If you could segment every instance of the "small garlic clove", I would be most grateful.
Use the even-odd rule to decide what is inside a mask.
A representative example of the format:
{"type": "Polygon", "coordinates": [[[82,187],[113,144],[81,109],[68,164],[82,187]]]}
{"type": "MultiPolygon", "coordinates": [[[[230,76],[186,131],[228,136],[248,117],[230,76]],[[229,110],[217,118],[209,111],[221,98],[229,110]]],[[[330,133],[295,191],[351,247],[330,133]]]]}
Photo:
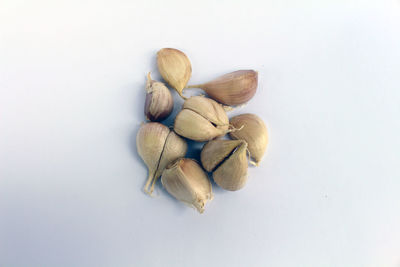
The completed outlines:
{"type": "Polygon", "coordinates": [[[265,124],[261,118],[254,114],[248,114],[242,114],[231,118],[230,122],[232,126],[239,130],[230,132],[230,136],[234,139],[242,139],[247,142],[250,155],[255,161],[255,165],[259,164],[266,150],[269,141],[268,132],[265,124]]]}
{"type": "Polygon", "coordinates": [[[201,152],[201,161],[202,165],[206,171],[211,172],[231,154],[243,141],[239,140],[212,140],[205,144],[201,152]]]}
{"type": "Polygon", "coordinates": [[[174,129],[176,133],[182,136],[192,140],[199,141],[207,141],[226,134],[228,130],[228,125],[224,127],[217,127],[208,120],[194,111],[187,109],[182,109],[178,114],[175,119],[174,125],[174,129]]]}
{"type": "Polygon", "coordinates": [[[184,103],[182,109],[189,109],[199,114],[217,126],[221,126],[224,127],[229,125],[229,120],[225,111],[222,105],[211,99],[203,96],[194,96],[187,99],[184,103]]]}
{"type": "Polygon", "coordinates": [[[178,92],[180,96],[184,98],[182,94],[183,89],[185,88],[190,78],[192,71],[191,63],[186,55],[181,51],[176,49],[170,48],[164,48],[159,50],[157,54],[157,62],[159,71],[164,79],[169,84],[178,92]]]}
{"type": "Polygon", "coordinates": [[[191,85],[186,88],[200,88],[204,90],[209,96],[217,101],[226,105],[239,105],[243,104],[247,102],[253,97],[256,92],[258,84],[258,73],[253,70],[241,70],[233,72],[221,76],[209,82],[203,84],[197,85],[191,85]]]}
{"type": "Polygon", "coordinates": [[[136,144],[138,153],[148,167],[149,173],[147,181],[144,190],[149,193],[148,189],[152,181],[157,170],[158,164],[163,151],[165,142],[170,132],[169,128],[159,123],[154,122],[150,122],[142,125],[139,130],[136,137],[136,144]]]}
{"type": "Polygon", "coordinates": [[[173,99],[170,90],[162,83],[151,79],[150,73],[148,73],[146,87],[146,97],[144,111],[146,118],[151,121],[160,121],[164,119],[169,116],[172,111],[173,107],[173,99]]]}
{"type": "Polygon", "coordinates": [[[196,208],[201,213],[203,213],[207,202],[213,198],[212,187],[207,175],[199,165],[194,160],[182,158],[167,166],[162,175],[161,181],[166,190],[178,200],[196,208]]]}
{"type": "Polygon", "coordinates": [[[212,174],[214,181],[221,187],[226,190],[232,191],[236,191],[244,187],[247,181],[248,176],[247,172],[248,168],[247,151],[247,143],[242,140],[240,144],[232,153],[212,174]]]}

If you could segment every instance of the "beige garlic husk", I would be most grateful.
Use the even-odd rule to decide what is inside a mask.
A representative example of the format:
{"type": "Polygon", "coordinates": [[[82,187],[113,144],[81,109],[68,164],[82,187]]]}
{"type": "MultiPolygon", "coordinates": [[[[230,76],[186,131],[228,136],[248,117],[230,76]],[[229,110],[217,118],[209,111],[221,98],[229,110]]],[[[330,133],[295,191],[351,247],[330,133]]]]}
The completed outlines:
{"type": "Polygon", "coordinates": [[[172,96],[170,90],[166,87],[164,83],[152,80],[150,71],[147,76],[146,91],[146,96],[144,109],[144,113],[147,119],[151,121],[160,121],[164,119],[169,116],[172,111],[174,105],[172,96]]]}
{"type": "Polygon", "coordinates": [[[226,113],[220,104],[209,98],[202,96],[194,96],[186,100],[183,105],[182,109],[175,118],[174,129],[176,133],[184,137],[197,141],[207,141],[226,134],[229,130],[229,120],[226,113]]]}
{"type": "Polygon", "coordinates": [[[250,155],[254,160],[252,163],[258,166],[267,148],[269,140],[267,128],[265,124],[261,118],[254,114],[248,114],[242,114],[234,117],[230,119],[230,123],[238,130],[230,133],[230,135],[233,139],[244,140],[247,142],[250,155]]]}
{"type": "Polygon", "coordinates": [[[155,183],[162,173],[162,172],[167,165],[177,159],[185,156],[187,149],[187,142],[161,123],[153,122],[149,122],[141,126],[137,134],[136,141],[137,149],[138,153],[148,167],[149,174],[144,189],[145,192],[151,195],[154,190],[155,183]]]}
{"type": "Polygon", "coordinates": [[[164,48],[159,50],[157,54],[157,63],[159,71],[165,81],[175,89],[181,97],[185,98],[182,93],[183,90],[186,86],[191,76],[192,70],[191,64],[187,56],[181,51],[176,49],[170,48],[164,48]]]}
{"type": "Polygon", "coordinates": [[[213,198],[212,187],[207,175],[198,163],[193,160],[185,158],[177,160],[166,167],[162,174],[161,181],[166,190],[178,200],[183,202],[188,205],[196,208],[198,212],[203,213],[205,208],[205,204],[213,198]]]}
{"type": "Polygon", "coordinates": [[[238,71],[232,72],[221,76],[209,82],[203,84],[195,85],[191,85],[186,88],[200,88],[204,90],[210,97],[219,102],[226,105],[240,105],[246,103],[255,95],[258,84],[258,72],[251,70],[240,70],[238,71]]]}
{"type": "Polygon", "coordinates": [[[243,140],[211,140],[203,148],[201,152],[201,162],[203,166],[208,172],[212,172],[213,179],[219,186],[226,190],[235,191],[244,187],[247,181],[248,175],[247,143],[243,140]]]}

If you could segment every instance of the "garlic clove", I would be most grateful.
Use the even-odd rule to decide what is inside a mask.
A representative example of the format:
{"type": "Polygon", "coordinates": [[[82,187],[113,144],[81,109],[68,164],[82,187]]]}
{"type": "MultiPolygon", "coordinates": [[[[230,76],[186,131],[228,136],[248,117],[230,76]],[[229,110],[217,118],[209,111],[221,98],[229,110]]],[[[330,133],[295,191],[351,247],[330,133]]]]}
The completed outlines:
{"type": "Polygon", "coordinates": [[[184,103],[182,109],[175,118],[174,129],[178,134],[187,138],[197,141],[207,141],[226,134],[228,132],[229,124],[229,120],[222,106],[213,100],[202,96],[197,96],[187,99],[184,103]]]}
{"type": "Polygon", "coordinates": [[[192,140],[199,141],[207,141],[223,135],[228,131],[228,124],[224,127],[216,127],[208,120],[194,111],[188,109],[184,109],[179,112],[175,119],[174,125],[174,129],[176,133],[182,136],[192,140]]]}
{"type": "Polygon", "coordinates": [[[191,85],[186,88],[200,88],[204,90],[209,96],[217,101],[226,105],[239,105],[243,104],[247,102],[253,97],[256,92],[258,84],[258,73],[253,70],[241,70],[233,72],[221,76],[209,82],[203,84],[197,85],[191,85]]]}
{"type": "Polygon", "coordinates": [[[172,111],[173,107],[173,99],[170,90],[162,83],[151,79],[150,73],[148,73],[146,87],[146,97],[144,111],[146,118],[151,121],[160,121],[164,119],[169,116],[172,111]]]}
{"type": "Polygon", "coordinates": [[[145,192],[149,193],[148,189],[153,179],[157,169],[161,155],[163,151],[165,142],[170,132],[169,128],[159,123],[154,122],[150,122],[142,125],[139,130],[136,137],[136,144],[138,153],[148,167],[149,175],[146,184],[144,188],[145,192]]]}
{"type": "Polygon", "coordinates": [[[206,171],[211,172],[231,154],[243,141],[241,140],[212,140],[205,144],[201,152],[201,161],[202,165],[206,171]]]}
{"type": "Polygon", "coordinates": [[[182,94],[183,89],[185,88],[190,78],[192,71],[191,63],[186,55],[181,51],[176,49],[170,48],[164,48],[159,50],[157,54],[157,62],[159,71],[164,79],[169,84],[178,92],[181,97],[185,98],[182,94]]]}
{"type": "Polygon", "coordinates": [[[170,132],[166,140],[164,147],[157,169],[156,173],[154,177],[152,185],[150,191],[151,193],[154,189],[154,185],[155,183],[162,174],[163,171],[168,164],[180,158],[184,157],[187,151],[187,144],[185,140],[179,136],[173,131],[170,131],[170,132]]]}
{"type": "Polygon", "coordinates": [[[182,158],[167,166],[162,175],[161,181],[166,190],[178,200],[196,208],[201,213],[203,213],[207,202],[213,198],[212,187],[210,182],[206,174],[203,170],[194,160],[182,158]]]}
{"type": "Polygon", "coordinates": [[[229,120],[226,113],[224,109],[220,104],[209,98],[202,96],[195,96],[187,99],[184,103],[182,109],[189,109],[199,114],[217,126],[221,126],[224,127],[229,125],[229,120]]]}
{"type": "Polygon", "coordinates": [[[247,142],[242,141],[239,145],[227,159],[214,171],[212,175],[215,182],[221,187],[226,190],[232,191],[236,191],[244,187],[247,181],[248,176],[247,172],[248,168],[247,151],[247,142]]]}
{"type": "Polygon", "coordinates": [[[247,142],[250,155],[255,161],[255,166],[259,164],[266,150],[269,141],[268,132],[265,124],[261,118],[254,114],[248,114],[242,114],[231,118],[230,122],[233,127],[240,130],[230,132],[230,136],[234,139],[242,139],[247,142]]]}

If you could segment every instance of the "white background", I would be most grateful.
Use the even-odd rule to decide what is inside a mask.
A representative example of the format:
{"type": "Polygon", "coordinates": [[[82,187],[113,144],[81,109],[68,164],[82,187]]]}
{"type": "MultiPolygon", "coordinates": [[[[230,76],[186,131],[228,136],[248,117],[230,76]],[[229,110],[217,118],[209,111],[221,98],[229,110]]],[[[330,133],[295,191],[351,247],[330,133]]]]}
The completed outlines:
{"type": "MultiPolygon", "coordinates": [[[[91,1],[1,0],[0,5],[0,266],[244,266],[333,266],[400,267],[400,0],[273,1],[91,1]],[[193,65],[192,84],[203,82],[230,71],[251,68],[259,71],[259,87],[255,97],[247,105],[229,115],[252,111],[264,119],[270,131],[270,146],[260,168],[250,168],[250,180],[243,190],[231,193],[214,186],[215,197],[202,215],[174,200],[158,184],[156,197],[150,198],[141,191],[148,172],[135,150],[135,135],[143,117],[145,75],[149,70],[159,80],[155,59],[156,51],[163,47],[175,47],[187,53],[193,65]]],[[[183,102],[174,93],[177,112],[183,102]]],[[[200,145],[188,156],[196,156],[200,145]]]]}

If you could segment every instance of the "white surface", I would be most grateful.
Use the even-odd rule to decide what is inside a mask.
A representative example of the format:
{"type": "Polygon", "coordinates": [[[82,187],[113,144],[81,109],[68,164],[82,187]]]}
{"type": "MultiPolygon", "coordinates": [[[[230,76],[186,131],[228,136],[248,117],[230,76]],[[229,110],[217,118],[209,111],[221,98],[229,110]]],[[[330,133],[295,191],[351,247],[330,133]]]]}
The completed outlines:
{"type": "Polygon", "coordinates": [[[380,266],[400,266],[400,154],[400,68],[400,1],[389,0],[363,1],[172,1],[32,1],[2,0],[0,6],[0,266],[275,266],[380,266]],[[176,47],[188,53],[193,65],[192,83],[199,83],[233,70],[251,68],[259,71],[259,91],[249,104],[234,113],[253,112],[265,119],[269,128],[271,141],[267,156],[259,168],[250,168],[251,179],[243,190],[231,194],[214,186],[215,196],[203,216],[179,203],[158,186],[158,196],[150,199],[141,190],[148,172],[135,151],[134,137],[143,118],[145,72],[152,70],[155,78],[159,78],[155,63],[155,52],[162,47],[176,47]]]}

